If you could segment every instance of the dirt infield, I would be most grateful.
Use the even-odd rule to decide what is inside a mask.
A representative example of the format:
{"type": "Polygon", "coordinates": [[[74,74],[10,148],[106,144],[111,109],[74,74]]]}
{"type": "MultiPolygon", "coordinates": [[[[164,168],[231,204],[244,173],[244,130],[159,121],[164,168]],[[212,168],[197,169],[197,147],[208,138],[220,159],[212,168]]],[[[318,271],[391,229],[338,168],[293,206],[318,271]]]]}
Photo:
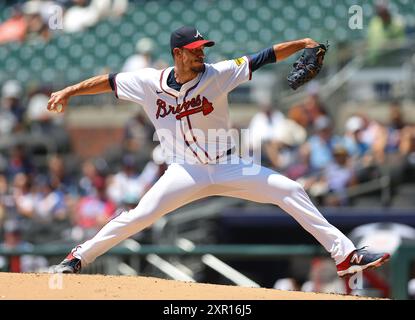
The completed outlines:
{"type": "Polygon", "coordinates": [[[68,275],[34,274],[0,273],[0,300],[24,300],[28,299],[33,300],[54,299],[85,300],[115,300],[119,299],[128,300],[248,300],[328,300],[361,299],[366,298],[340,295],[282,291],[278,290],[259,288],[248,288],[233,286],[216,285],[184,282],[147,277],[119,276],[89,275],[68,275]]]}

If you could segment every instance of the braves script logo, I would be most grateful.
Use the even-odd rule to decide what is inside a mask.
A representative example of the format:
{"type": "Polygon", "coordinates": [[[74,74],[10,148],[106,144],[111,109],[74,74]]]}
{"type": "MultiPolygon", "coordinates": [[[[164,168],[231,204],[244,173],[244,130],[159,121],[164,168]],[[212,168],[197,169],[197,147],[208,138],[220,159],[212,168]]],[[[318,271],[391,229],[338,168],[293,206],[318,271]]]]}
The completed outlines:
{"type": "Polygon", "coordinates": [[[214,109],[212,104],[206,97],[200,98],[200,94],[196,97],[188,101],[184,101],[183,103],[176,106],[168,105],[163,99],[158,99],[156,102],[158,109],[157,108],[156,119],[160,117],[163,118],[170,114],[176,115],[176,119],[178,120],[189,115],[197,113],[202,112],[204,116],[210,114],[214,109]]]}

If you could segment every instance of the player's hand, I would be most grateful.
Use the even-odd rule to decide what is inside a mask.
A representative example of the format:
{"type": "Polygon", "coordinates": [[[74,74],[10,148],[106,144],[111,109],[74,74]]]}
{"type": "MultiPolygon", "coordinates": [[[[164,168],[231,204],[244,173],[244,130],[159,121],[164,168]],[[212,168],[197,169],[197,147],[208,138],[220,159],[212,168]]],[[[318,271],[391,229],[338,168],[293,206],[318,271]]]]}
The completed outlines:
{"type": "Polygon", "coordinates": [[[305,48],[313,48],[319,46],[319,43],[314,40],[310,38],[306,38],[306,43],[305,48]]]}
{"type": "Polygon", "coordinates": [[[48,102],[47,109],[52,112],[64,113],[62,112],[64,112],[69,100],[70,96],[66,90],[65,89],[52,93],[48,102]]]}

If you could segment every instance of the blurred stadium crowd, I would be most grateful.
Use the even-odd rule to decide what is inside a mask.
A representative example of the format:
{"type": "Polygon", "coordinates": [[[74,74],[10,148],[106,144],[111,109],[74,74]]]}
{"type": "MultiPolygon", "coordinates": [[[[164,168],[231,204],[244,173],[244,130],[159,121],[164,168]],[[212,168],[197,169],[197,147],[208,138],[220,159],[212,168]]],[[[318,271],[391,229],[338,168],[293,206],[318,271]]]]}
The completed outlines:
{"type": "Polygon", "coordinates": [[[90,1],[84,0],[68,0],[40,1],[32,0],[30,1],[6,1],[14,4],[10,9],[9,17],[4,17],[7,19],[0,25],[0,44],[9,42],[20,41],[41,41],[45,42],[49,41],[52,36],[53,28],[52,23],[55,23],[55,29],[61,29],[69,33],[82,31],[89,27],[93,26],[103,19],[113,16],[120,16],[124,14],[128,8],[128,0],[106,0],[100,1],[94,0],[90,1]]]}
{"type": "MultiPolygon", "coordinates": [[[[137,1],[134,7],[126,0],[66,0],[32,1],[5,1],[0,16],[0,82],[1,90],[0,113],[0,239],[5,246],[25,246],[40,243],[79,242],[89,238],[120,210],[136,205],[140,198],[162,174],[165,168],[161,151],[152,140],[153,128],[142,114],[138,113],[125,124],[121,145],[97,158],[81,159],[74,153],[63,115],[48,113],[46,107],[49,95],[54,90],[97,73],[136,70],[146,67],[162,68],[170,63],[167,51],[160,53],[167,46],[169,33],[182,20],[192,24],[210,1],[198,1],[193,15],[182,7],[183,15],[172,24],[177,1],[166,2],[173,11],[170,15],[161,10],[164,2],[137,1]],[[152,17],[166,26],[157,26],[152,17]],[[153,28],[144,27],[146,19],[153,28]],[[51,21],[59,28],[51,30],[51,21]],[[131,39],[125,47],[122,39],[131,39]],[[113,34],[112,30],[118,30],[121,35],[113,34]],[[119,55],[113,55],[119,49],[119,55]]],[[[252,134],[247,141],[249,149],[261,148],[261,158],[256,160],[302,183],[318,205],[337,207],[359,205],[358,198],[369,185],[377,205],[398,206],[401,200],[393,197],[399,186],[415,179],[415,124],[408,121],[402,106],[402,97],[388,96],[388,118],[383,122],[373,119],[363,109],[351,115],[342,123],[320,97],[318,83],[312,82],[306,88],[306,98],[284,110],[275,102],[259,103],[257,112],[247,125],[252,134]],[[385,201],[379,200],[384,187],[388,189],[393,196],[385,201]]],[[[246,2],[233,9],[231,1],[220,1],[219,9],[213,7],[206,20],[199,21],[205,30],[225,13],[240,10],[231,22],[222,22],[224,36],[213,31],[209,36],[215,39],[237,32],[239,41],[246,42],[248,37],[255,39],[246,50],[256,51],[276,41],[273,33],[266,29],[256,38],[262,23],[273,23],[272,17],[263,7],[280,8],[289,20],[305,7],[303,1],[294,1],[286,7],[279,1],[258,2],[259,8],[246,2]],[[246,21],[247,35],[241,36],[238,24],[246,20],[241,17],[255,11],[256,20],[251,17],[246,21]]],[[[365,14],[371,18],[366,36],[371,58],[375,57],[387,40],[404,40],[413,36],[413,11],[404,11],[412,2],[402,0],[392,3],[404,16],[391,15],[385,6],[365,7],[365,14]]],[[[319,9],[310,10],[310,21],[298,20],[298,29],[306,33],[313,19],[321,19],[326,9],[330,12],[320,29],[335,31],[340,42],[349,35],[337,25],[336,16],[341,9],[332,10],[322,0],[319,9]]],[[[31,260],[19,267],[0,259],[0,269],[30,271],[47,262],[40,260],[31,260]]],[[[219,46],[219,57],[242,53],[236,42],[219,46]]],[[[285,41],[300,34],[283,32],[279,23],[272,31],[282,33],[285,41]]],[[[312,28],[312,37],[320,34],[312,28]]]]}

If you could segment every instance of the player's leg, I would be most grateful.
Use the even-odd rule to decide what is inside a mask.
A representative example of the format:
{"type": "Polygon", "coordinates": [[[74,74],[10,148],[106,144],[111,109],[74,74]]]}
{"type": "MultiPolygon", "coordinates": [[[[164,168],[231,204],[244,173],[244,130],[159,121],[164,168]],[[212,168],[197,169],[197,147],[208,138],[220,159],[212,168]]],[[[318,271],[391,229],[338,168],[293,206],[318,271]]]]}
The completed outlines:
{"type": "Polygon", "coordinates": [[[93,238],[78,246],[69,255],[81,260],[82,266],[92,263],[96,258],[127,238],[149,226],[162,216],[190,202],[204,197],[205,193],[204,190],[210,182],[207,176],[209,175],[203,173],[203,167],[195,165],[186,165],[172,164],[155,184],[141,199],[136,208],[121,213],[106,224],[93,238]]]}
{"type": "MultiPolygon", "coordinates": [[[[301,226],[316,238],[331,255],[338,266],[348,259],[350,254],[356,251],[354,244],[339,230],[328,222],[314,205],[300,184],[268,168],[259,166],[257,174],[253,175],[243,174],[252,170],[247,170],[250,165],[240,163],[238,164],[224,164],[218,165],[213,177],[215,185],[223,186],[227,187],[229,191],[220,193],[221,195],[241,198],[262,203],[271,203],[277,205],[292,216],[301,226]]],[[[373,263],[383,262],[386,257],[373,257],[373,263]],[[384,259],[379,262],[378,259],[384,259]]]]}

